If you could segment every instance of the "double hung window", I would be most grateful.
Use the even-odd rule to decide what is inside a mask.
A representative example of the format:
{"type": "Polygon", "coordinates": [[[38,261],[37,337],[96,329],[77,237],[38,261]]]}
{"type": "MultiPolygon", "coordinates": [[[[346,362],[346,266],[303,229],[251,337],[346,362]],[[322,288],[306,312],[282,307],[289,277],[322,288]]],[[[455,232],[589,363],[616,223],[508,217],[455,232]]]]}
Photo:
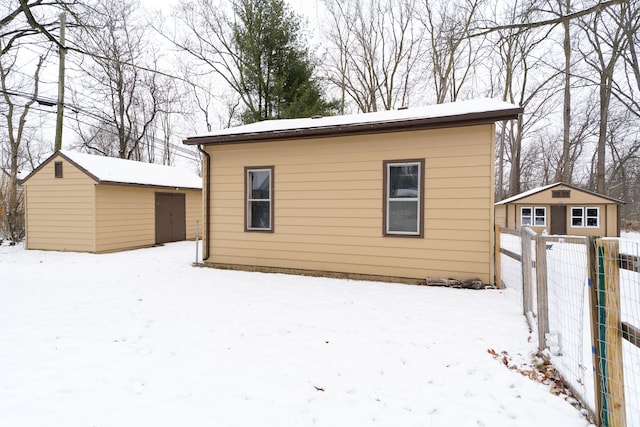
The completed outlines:
{"type": "Polygon", "coordinates": [[[595,228],[599,227],[599,207],[571,207],[571,223],[572,227],[586,227],[595,228]]]}
{"type": "Polygon", "coordinates": [[[404,161],[384,161],[384,235],[393,235],[419,236],[423,235],[423,193],[424,189],[423,180],[424,160],[408,160],[404,161]]]}
{"type": "Polygon", "coordinates": [[[521,226],[546,226],[546,207],[521,207],[521,226]]]}
{"type": "Polygon", "coordinates": [[[273,167],[257,167],[255,168],[245,168],[245,175],[246,201],[245,217],[246,231],[273,231],[273,167]]]}

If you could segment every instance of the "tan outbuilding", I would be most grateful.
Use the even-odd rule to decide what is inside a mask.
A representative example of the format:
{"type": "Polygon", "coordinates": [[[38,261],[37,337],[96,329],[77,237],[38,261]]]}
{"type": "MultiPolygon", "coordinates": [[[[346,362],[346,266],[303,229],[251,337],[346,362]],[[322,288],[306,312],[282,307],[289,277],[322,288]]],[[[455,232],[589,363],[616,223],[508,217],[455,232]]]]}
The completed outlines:
{"type": "Polygon", "coordinates": [[[151,246],[165,242],[194,239],[197,220],[202,217],[202,179],[194,173],[179,168],[67,151],[55,152],[24,180],[26,209],[26,248],[36,249],[103,253],[151,246]]]}
{"type": "Polygon", "coordinates": [[[477,100],[418,108],[353,115],[269,121],[236,127],[186,139],[185,144],[199,146],[205,153],[204,178],[206,231],[203,249],[205,264],[216,267],[318,274],[336,273],[340,275],[418,281],[428,278],[480,279],[485,283],[493,283],[493,230],[495,121],[515,119],[523,110],[515,105],[492,100],[477,100]]]}
{"type": "Polygon", "coordinates": [[[529,226],[537,233],[545,232],[549,234],[560,235],[619,237],[620,233],[620,224],[619,207],[623,201],[582,189],[573,185],[558,182],[553,184],[538,187],[501,201],[495,204],[495,222],[502,227],[518,230],[523,226],[529,226]]]}

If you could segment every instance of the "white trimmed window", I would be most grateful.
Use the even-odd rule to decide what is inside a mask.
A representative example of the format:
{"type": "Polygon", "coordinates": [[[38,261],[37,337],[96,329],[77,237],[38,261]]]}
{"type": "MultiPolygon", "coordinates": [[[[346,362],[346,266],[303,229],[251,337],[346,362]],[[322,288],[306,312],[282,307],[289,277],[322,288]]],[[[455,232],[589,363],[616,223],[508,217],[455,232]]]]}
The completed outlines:
{"type": "Polygon", "coordinates": [[[575,228],[587,227],[588,228],[598,228],[600,223],[599,218],[599,207],[571,207],[571,226],[575,228]]]}
{"type": "Polygon", "coordinates": [[[273,231],[273,167],[260,167],[258,168],[245,168],[245,175],[246,201],[246,213],[245,218],[246,224],[245,229],[248,231],[273,231]]]}
{"type": "Polygon", "coordinates": [[[423,195],[424,189],[423,180],[424,160],[407,160],[403,161],[384,161],[384,186],[385,190],[384,205],[384,235],[423,236],[423,195]]]}
{"type": "Polygon", "coordinates": [[[546,226],[546,207],[521,207],[521,221],[520,219],[521,226],[546,226]]]}

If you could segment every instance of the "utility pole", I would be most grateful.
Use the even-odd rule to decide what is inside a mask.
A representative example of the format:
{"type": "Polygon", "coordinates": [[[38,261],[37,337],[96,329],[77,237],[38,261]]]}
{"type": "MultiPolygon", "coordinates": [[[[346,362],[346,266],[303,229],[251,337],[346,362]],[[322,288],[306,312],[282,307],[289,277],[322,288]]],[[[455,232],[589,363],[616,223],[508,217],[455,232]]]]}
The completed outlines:
{"type": "Polygon", "coordinates": [[[55,145],[56,151],[61,150],[62,146],[62,135],[63,125],[64,107],[65,67],[65,55],[66,51],[65,47],[65,32],[66,18],[64,12],[60,16],[60,36],[59,59],[59,70],[58,93],[57,118],[56,124],[55,145]]]}

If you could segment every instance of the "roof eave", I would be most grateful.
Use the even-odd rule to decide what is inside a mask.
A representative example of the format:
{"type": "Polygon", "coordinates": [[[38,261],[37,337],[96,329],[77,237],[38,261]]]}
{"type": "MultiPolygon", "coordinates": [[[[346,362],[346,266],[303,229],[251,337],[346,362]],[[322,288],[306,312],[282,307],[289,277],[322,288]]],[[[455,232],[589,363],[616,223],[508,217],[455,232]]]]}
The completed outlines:
{"type": "Polygon", "coordinates": [[[131,182],[115,181],[104,180],[100,180],[96,183],[99,185],[103,185],[122,186],[129,187],[152,188],[182,191],[192,190],[197,191],[202,191],[202,187],[182,186],[175,186],[155,184],[148,184],[131,182]]]}
{"type": "Polygon", "coordinates": [[[487,111],[440,117],[434,117],[373,122],[367,123],[356,123],[340,125],[322,126],[307,128],[299,128],[225,135],[208,135],[189,137],[182,142],[186,145],[217,145],[254,142],[253,143],[277,140],[284,140],[314,138],[390,132],[433,129],[447,127],[453,127],[492,123],[499,121],[516,119],[524,110],[520,107],[515,108],[487,111]]]}
{"type": "Polygon", "coordinates": [[[557,182],[552,184],[542,187],[537,191],[524,195],[516,195],[501,201],[494,203],[494,207],[495,206],[510,204],[515,203],[521,200],[558,186],[564,186],[577,191],[592,195],[599,198],[606,199],[616,204],[626,204],[625,201],[601,194],[575,186],[575,185],[562,182],[557,182]]]}

